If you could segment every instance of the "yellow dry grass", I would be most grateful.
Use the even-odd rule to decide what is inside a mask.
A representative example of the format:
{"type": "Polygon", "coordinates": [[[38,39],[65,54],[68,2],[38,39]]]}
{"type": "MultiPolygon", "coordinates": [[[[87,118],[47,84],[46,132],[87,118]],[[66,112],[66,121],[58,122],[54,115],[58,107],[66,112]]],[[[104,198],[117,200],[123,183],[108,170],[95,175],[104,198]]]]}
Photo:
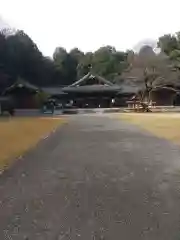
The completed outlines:
{"type": "Polygon", "coordinates": [[[159,137],[162,137],[172,141],[175,143],[180,144],[180,114],[176,113],[176,114],[171,113],[167,113],[143,114],[132,113],[128,114],[123,114],[121,115],[121,119],[125,120],[138,126],[150,132],[159,137]]]}
{"type": "Polygon", "coordinates": [[[7,119],[0,118],[0,171],[1,171],[12,163],[15,158],[24,153],[29,149],[36,145],[40,139],[44,136],[45,136],[56,128],[61,124],[62,124],[66,121],[64,119],[54,118],[5,118],[7,119]]]}

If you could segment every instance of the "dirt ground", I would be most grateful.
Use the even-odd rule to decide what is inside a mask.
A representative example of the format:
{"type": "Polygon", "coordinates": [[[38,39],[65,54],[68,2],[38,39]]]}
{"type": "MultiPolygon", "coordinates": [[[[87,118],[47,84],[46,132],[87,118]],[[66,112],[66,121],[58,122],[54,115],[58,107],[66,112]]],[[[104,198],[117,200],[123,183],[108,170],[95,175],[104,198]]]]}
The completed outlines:
{"type": "Polygon", "coordinates": [[[52,131],[65,121],[61,119],[45,118],[30,118],[32,117],[24,118],[14,118],[0,118],[0,171],[9,166],[14,160],[25,152],[29,149],[36,145],[41,138],[45,137],[52,131]]]}
{"type": "Polygon", "coordinates": [[[180,114],[178,113],[130,113],[120,114],[120,119],[127,121],[140,127],[146,130],[159,137],[162,137],[172,141],[177,144],[180,144],[180,114]]]}
{"type": "Polygon", "coordinates": [[[35,149],[31,151],[0,177],[0,239],[27,240],[77,240],[133,240],[172,240],[180,238],[180,221],[179,206],[180,192],[179,188],[180,178],[180,147],[168,141],[161,139],[126,121],[112,118],[111,115],[95,114],[93,115],[83,115],[71,116],[66,124],[55,132],[48,138],[37,145],[35,149]]]}

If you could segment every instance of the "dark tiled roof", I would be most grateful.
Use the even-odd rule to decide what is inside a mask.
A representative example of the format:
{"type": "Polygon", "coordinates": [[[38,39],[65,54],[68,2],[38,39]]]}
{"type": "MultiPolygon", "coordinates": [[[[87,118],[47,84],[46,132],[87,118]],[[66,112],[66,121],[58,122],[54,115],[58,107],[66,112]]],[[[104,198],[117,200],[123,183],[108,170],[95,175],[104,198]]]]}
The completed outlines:
{"type": "Polygon", "coordinates": [[[137,84],[137,86],[127,85],[121,85],[121,88],[119,93],[134,93],[134,94],[138,92],[138,91],[142,89],[142,86],[138,86],[137,84]]]}
{"type": "Polygon", "coordinates": [[[84,77],[72,84],[66,87],[62,88],[62,91],[66,93],[84,93],[101,92],[117,92],[120,90],[120,86],[119,85],[115,85],[109,81],[97,75],[94,75],[90,73],[84,76],[84,77]],[[90,82],[88,84],[88,81],[92,81],[90,82]]]}
{"type": "Polygon", "coordinates": [[[31,90],[32,92],[36,92],[40,90],[39,89],[38,87],[34,85],[29,83],[29,82],[22,80],[18,80],[18,81],[14,83],[14,84],[7,88],[5,90],[3,93],[4,94],[11,92],[15,89],[20,88],[25,88],[31,90]]]}
{"type": "Polygon", "coordinates": [[[82,78],[71,85],[69,85],[69,87],[73,87],[82,85],[82,83],[88,81],[88,79],[93,79],[97,80],[102,84],[106,85],[111,86],[114,84],[104,78],[100,76],[91,74],[92,73],[89,73],[83,77],[82,78]]]}
{"type": "Polygon", "coordinates": [[[42,90],[42,91],[48,94],[53,95],[60,95],[67,94],[62,91],[62,87],[44,87],[40,89],[42,90]]]}
{"type": "Polygon", "coordinates": [[[71,86],[63,88],[63,92],[68,93],[72,93],[74,92],[81,93],[85,92],[83,93],[99,92],[117,92],[122,88],[118,85],[113,85],[109,86],[105,85],[87,85],[85,86],[71,86]]]}
{"type": "Polygon", "coordinates": [[[154,87],[151,91],[151,92],[160,91],[166,90],[169,91],[177,93],[178,92],[177,89],[173,88],[174,87],[162,86],[158,86],[154,87]]]}

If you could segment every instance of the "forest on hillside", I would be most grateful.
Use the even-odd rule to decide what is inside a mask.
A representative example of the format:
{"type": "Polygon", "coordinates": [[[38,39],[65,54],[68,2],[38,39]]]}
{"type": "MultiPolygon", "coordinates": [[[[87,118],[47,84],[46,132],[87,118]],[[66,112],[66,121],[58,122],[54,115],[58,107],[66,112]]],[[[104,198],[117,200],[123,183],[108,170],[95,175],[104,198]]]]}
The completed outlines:
{"type": "Polygon", "coordinates": [[[24,31],[14,31],[10,29],[5,29],[0,31],[0,89],[1,91],[9,85],[14,83],[18,78],[22,78],[32,84],[39,86],[61,86],[70,84],[79,78],[88,73],[90,65],[93,73],[100,75],[115,83],[121,84],[125,81],[130,84],[131,79],[136,82],[143,81],[148,74],[148,81],[157,80],[161,82],[179,83],[180,75],[180,34],[178,33],[172,35],[168,34],[160,37],[158,41],[158,46],[161,50],[160,54],[155,54],[151,47],[147,46],[142,47],[139,53],[135,53],[131,50],[126,52],[118,51],[112,46],[108,46],[100,47],[97,51],[84,53],[77,48],[75,48],[68,52],[61,46],[56,48],[52,58],[44,56],[30,37],[24,31]]]}

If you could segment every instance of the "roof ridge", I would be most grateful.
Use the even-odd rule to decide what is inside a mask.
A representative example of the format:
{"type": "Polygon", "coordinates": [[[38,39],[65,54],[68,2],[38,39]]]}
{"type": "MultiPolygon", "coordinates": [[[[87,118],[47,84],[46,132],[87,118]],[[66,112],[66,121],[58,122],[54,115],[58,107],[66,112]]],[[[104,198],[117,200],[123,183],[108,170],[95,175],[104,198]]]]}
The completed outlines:
{"type": "Polygon", "coordinates": [[[98,75],[94,74],[90,72],[84,76],[83,77],[67,87],[75,87],[79,85],[84,81],[89,78],[98,78],[99,81],[109,86],[113,86],[114,84],[102,77],[98,75]]]}

